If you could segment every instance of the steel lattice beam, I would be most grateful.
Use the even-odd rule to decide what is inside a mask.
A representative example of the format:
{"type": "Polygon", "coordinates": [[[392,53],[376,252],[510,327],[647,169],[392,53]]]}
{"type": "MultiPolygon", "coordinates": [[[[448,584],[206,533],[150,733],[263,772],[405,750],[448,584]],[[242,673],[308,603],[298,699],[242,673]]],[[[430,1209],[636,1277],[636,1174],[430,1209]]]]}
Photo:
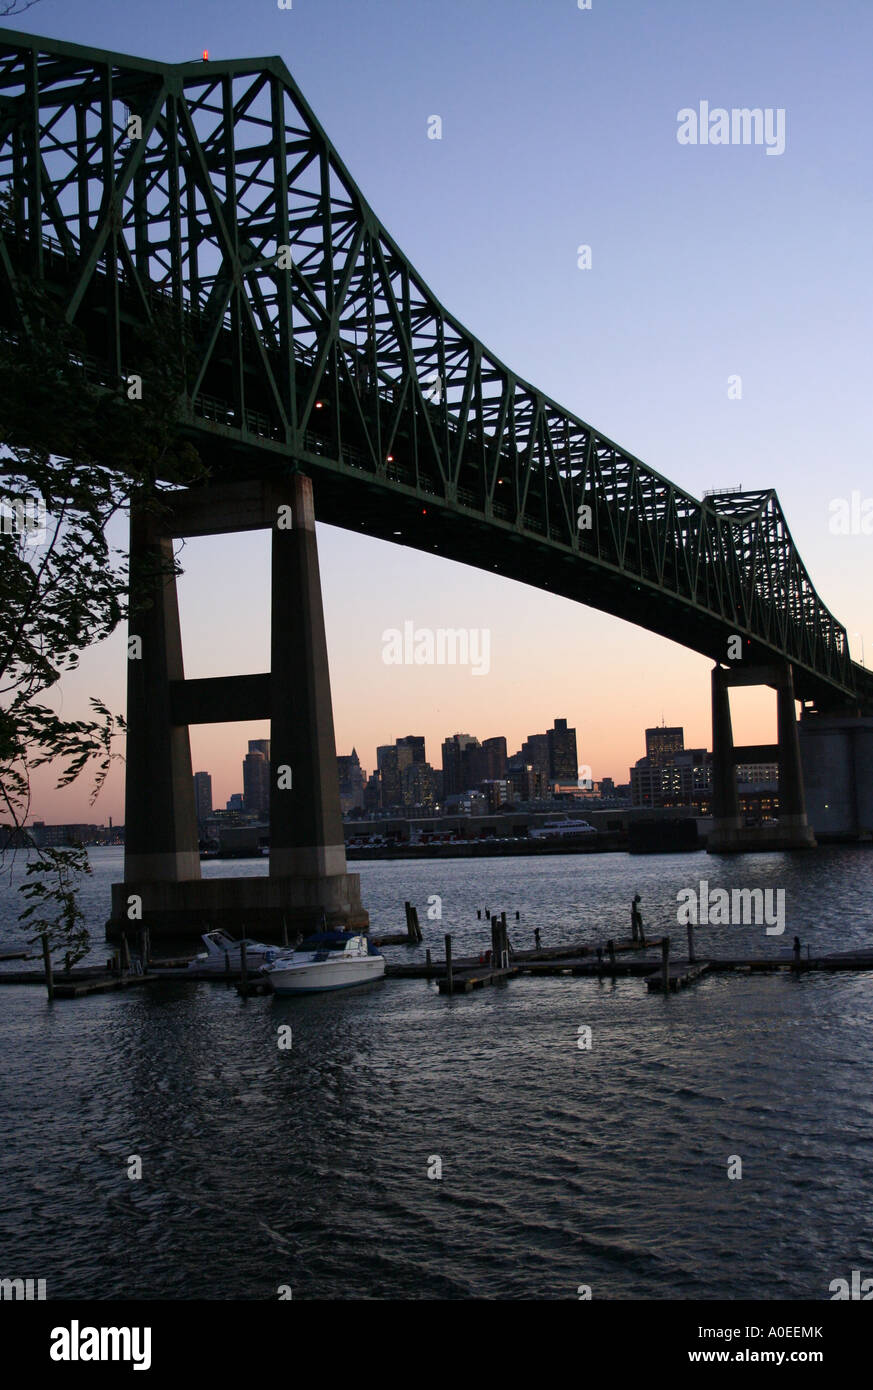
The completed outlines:
{"type": "Polygon", "coordinates": [[[873,703],[873,675],[851,662],[845,630],[820,600],[795,547],[774,491],[693,498],[510,371],[444,309],[372,212],[280,59],[166,65],[0,30],[0,321],[7,331],[24,332],[18,278],[35,275],[56,296],[87,342],[90,371],[111,386],[134,370],[134,329],[169,304],[194,344],[187,371],[186,426],[215,472],[232,477],[268,476],[292,460],[314,476],[321,519],[487,568],[603,609],[723,661],[729,635],[742,635],[750,658],[762,665],[778,656],[793,663],[797,694],[822,708],[873,703]]]}

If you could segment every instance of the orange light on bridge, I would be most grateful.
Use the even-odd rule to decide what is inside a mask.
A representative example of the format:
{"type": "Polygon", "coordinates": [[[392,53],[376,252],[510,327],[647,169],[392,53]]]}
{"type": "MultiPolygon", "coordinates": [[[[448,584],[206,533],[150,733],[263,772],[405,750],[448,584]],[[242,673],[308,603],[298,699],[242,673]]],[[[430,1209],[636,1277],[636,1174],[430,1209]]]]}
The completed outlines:
{"type": "Polygon", "coordinates": [[[204,49],[202,55],[204,63],[209,60],[209,53],[208,49],[204,49]]]}

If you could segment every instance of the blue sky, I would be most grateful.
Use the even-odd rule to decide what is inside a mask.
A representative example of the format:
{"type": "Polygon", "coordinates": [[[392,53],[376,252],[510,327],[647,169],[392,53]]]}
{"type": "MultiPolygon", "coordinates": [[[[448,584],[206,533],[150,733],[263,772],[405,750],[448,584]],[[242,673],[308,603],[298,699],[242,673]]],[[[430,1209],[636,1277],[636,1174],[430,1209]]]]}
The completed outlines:
{"type": "MultiPolygon", "coordinates": [[[[18,21],[28,31],[160,59],[282,55],[369,203],[446,306],[512,368],[695,495],[718,485],[776,486],[796,541],[822,597],[873,660],[872,536],[830,534],[829,505],[834,498],[873,495],[870,401],[872,280],[870,269],[873,6],[868,1],[742,0],[726,6],[681,0],[594,0],[589,12],[569,0],[295,0],[289,11],[265,0],[120,5],[43,1],[18,21]],[[788,147],[776,158],[760,147],[679,146],[676,112],[703,99],[712,105],[785,108],[788,147]],[[443,140],[427,140],[427,117],[443,118],[443,140]],[[592,246],[592,269],[577,268],[577,245],[592,246]],[[742,400],[728,400],[728,376],[742,376],[742,400]]],[[[709,743],[707,661],[601,614],[469,568],[322,527],[320,539],[339,751],[356,746],[370,769],[377,744],[410,732],[425,732],[432,762],[443,737],[459,728],[485,737],[505,732],[512,746],[564,714],[580,733],[580,761],[621,780],[642,750],[642,728],[661,719],[685,724],[689,743],[709,743]],[[408,618],[420,625],[490,627],[493,658],[491,675],[384,668],[380,633],[408,618]]],[[[268,562],[263,537],[189,544],[181,590],[189,676],[265,668],[268,562]],[[236,579],[231,593],[217,582],[230,569],[236,579]]],[[[87,659],[62,694],[68,709],[93,690],[122,708],[124,667],[120,635],[87,659]]],[[[254,729],[231,726],[194,734],[197,767],[236,766],[254,729]]],[[[771,698],[740,693],[735,703],[740,737],[769,737],[771,698]]],[[[82,793],[53,797],[40,782],[35,812],[57,820],[85,814],[82,793]]],[[[95,814],[121,814],[119,774],[95,814]]],[[[218,790],[221,802],[241,784],[228,771],[218,790]]]]}

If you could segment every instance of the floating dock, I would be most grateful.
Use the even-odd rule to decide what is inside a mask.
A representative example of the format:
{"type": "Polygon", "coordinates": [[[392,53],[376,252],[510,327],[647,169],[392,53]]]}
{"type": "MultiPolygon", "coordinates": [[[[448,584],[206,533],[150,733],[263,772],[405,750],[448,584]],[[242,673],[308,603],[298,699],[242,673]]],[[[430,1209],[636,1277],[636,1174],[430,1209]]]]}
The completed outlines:
{"type": "Polygon", "coordinates": [[[709,962],[700,963],[676,961],[668,966],[665,972],[661,967],[656,968],[646,979],[647,987],[650,992],[676,991],[689,986],[709,970],[709,962]]]}
{"type": "Polygon", "coordinates": [[[493,984],[499,980],[506,979],[519,973],[519,968],[514,966],[493,968],[487,965],[453,969],[451,981],[446,975],[439,982],[439,992],[443,994],[466,993],[484,986],[493,984]]]}
{"type": "MultiPolygon", "coordinates": [[[[792,951],[773,956],[712,957],[697,962],[691,939],[688,958],[670,958],[670,937],[654,938],[645,942],[609,939],[604,946],[580,942],[516,952],[509,943],[504,915],[492,918],[492,950],[479,955],[452,959],[451,936],[446,936],[446,959],[433,961],[428,948],[425,960],[386,963],[385,979],[437,981],[440,994],[468,993],[515,977],[557,975],[599,979],[637,978],[645,981],[649,992],[673,993],[690,986],[707,974],[820,973],[873,971],[873,949],[843,951],[804,958],[798,937],[792,951]],[[660,964],[648,953],[658,951],[661,955],[660,964]]],[[[71,998],[132,988],[168,981],[195,983],[237,984],[241,995],[269,992],[255,970],[244,977],[240,968],[217,972],[187,968],[187,958],[151,960],[145,972],[139,968],[108,971],[104,966],[82,966],[47,977],[44,969],[0,970],[0,985],[31,984],[49,986],[51,998],[71,998]]],[[[410,938],[420,933],[413,908],[409,932],[402,937],[403,944],[414,944],[410,938]]],[[[17,952],[14,958],[35,959],[17,952]]]]}

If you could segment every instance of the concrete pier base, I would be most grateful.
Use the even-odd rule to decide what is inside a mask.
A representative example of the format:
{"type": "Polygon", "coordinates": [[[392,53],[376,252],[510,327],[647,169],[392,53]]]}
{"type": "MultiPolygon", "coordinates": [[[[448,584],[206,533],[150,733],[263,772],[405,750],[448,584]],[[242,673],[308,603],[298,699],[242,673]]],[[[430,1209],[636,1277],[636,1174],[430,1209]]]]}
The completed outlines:
{"type": "Polygon", "coordinates": [[[195,945],[204,932],[220,927],[236,937],[247,935],[269,942],[282,943],[284,926],[292,940],[297,933],[337,928],[367,931],[369,918],[361,903],[359,874],[348,873],[314,877],[243,876],[171,882],[119,883],[112,886],[112,916],[107,926],[107,940],[119,942],[123,930],[133,939],[142,923],[129,913],[142,914],[142,922],[148,926],[152,946],[163,949],[195,945]]]}

